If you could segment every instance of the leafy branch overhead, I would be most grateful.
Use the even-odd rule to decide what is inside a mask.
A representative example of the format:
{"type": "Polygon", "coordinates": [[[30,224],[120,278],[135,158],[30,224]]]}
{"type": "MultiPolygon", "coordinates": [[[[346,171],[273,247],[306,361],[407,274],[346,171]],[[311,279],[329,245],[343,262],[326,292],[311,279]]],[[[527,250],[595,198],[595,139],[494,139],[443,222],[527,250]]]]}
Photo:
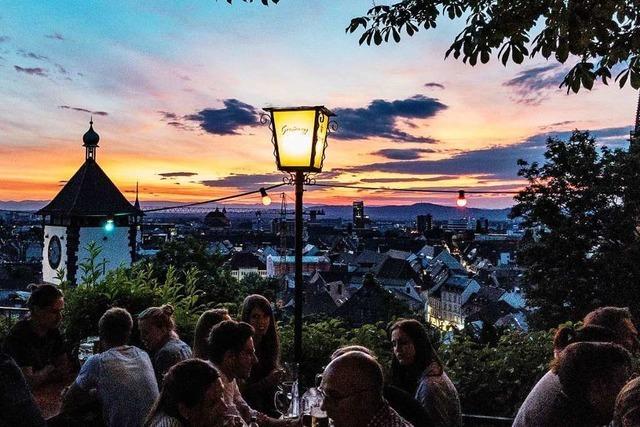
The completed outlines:
{"type": "Polygon", "coordinates": [[[412,36],[422,28],[426,30],[436,27],[441,14],[451,20],[466,19],[466,26],[456,37],[446,54],[474,66],[479,62],[487,63],[495,54],[505,66],[510,60],[520,65],[527,57],[532,58],[539,54],[546,59],[553,58],[563,64],[569,61],[577,61],[565,77],[560,87],[566,86],[568,91],[578,92],[581,87],[591,89],[598,78],[607,85],[615,68],[616,73],[615,79],[622,88],[628,81],[634,89],[640,89],[640,2],[625,0],[519,0],[515,1],[491,0],[404,0],[389,6],[383,5],[372,7],[364,16],[353,18],[345,31],[352,33],[361,30],[360,44],[377,45],[392,40],[399,43],[402,35],[412,36]]]}

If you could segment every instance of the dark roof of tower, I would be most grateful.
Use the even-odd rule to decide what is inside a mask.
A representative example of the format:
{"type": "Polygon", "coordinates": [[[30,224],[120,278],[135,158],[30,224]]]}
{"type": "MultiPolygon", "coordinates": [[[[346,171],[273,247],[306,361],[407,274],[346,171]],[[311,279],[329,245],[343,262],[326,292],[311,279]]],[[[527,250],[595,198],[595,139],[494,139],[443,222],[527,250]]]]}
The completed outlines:
{"type": "Polygon", "coordinates": [[[83,135],[83,138],[84,146],[97,146],[100,138],[99,136],[94,130],[92,126],[93,122],[91,120],[90,123],[90,127],[88,131],[83,135]]]}
{"type": "Polygon", "coordinates": [[[85,162],[50,203],[40,210],[37,214],[46,215],[87,216],[125,215],[139,215],[143,213],[130,203],[93,159],[87,159],[85,162]]]}

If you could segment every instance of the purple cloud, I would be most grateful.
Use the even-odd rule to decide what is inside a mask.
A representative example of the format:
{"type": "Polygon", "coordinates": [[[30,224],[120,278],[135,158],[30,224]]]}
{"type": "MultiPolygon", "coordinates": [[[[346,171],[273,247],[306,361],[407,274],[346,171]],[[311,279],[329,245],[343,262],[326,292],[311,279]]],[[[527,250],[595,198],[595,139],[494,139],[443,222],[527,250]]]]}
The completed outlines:
{"type": "Polygon", "coordinates": [[[516,102],[529,105],[539,105],[545,98],[545,92],[551,89],[558,89],[564,78],[566,72],[561,64],[554,64],[550,65],[532,68],[519,72],[516,77],[505,82],[503,86],[512,88],[517,97],[516,102]]]}
{"type": "Polygon", "coordinates": [[[199,182],[207,187],[220,188],[230,187],[243,189],[249,191],[263,187],[282,183],[283,174],[232,174],[222,178],[214,180],[204,180],[199,182]]]}
{"type": "Polygon", "coordinates": [[[224,108],[216,109],[210,108],[204,109],[192,115],[185,116],[185,119],[199,123],[199,125],[205,132],[217,135],[238,135],[241,128],[249,126],[255,126],[259,124],[258,117],[258,113],[254,107],[235,99],[227,99],[223,100],[224,108]]]}
{"type": "Polygon", "coordinates": [[[45,35],[46,38],[60,40],[65,40],[65,39],[60,33],[56,32],[53,33],[48,35],[45,35]]]}
{"type": "Polygon", "coordinates": [[[436,143],[435,139],[427,137],[415,136],[400,130],[396,126],[396,119],[424,119],[432,117],[448,107],[435,98],[431,98],[421,95],[416,95],[408,99],[391,101],[391,102],[379,99],[373,101],[365,108],[338,108],[334,110],[340,126],[339,131],[333,134],[332,138],[347,140],[358,140],[376,137],[390,139],[400,142],[427,143],[436,143]]]}
{"type": "MultiPolygon", "coordinates": [[[[413,175],[428,175],[435,174],[447,176],[468,175],[474,175],[487,180],[494,179],[516,179],[518,170],[517,159],[523,159],[529,162],[537,161],[543,163],[546,146],[546,140],[550,137],[557,137],[561,139],[568,139],[572,132],[568,131],[561,132],[549,132],[533,135],[520,143],[508,146],[500,146],[458,153],[449,158],[437,160],[414,160],[391,162],[383,162],[351,167],[342,169],[346,173],[380,172],[413,175]]],[[[624,147],[628,142],[628,137],[631,127],[619,127],[597,129],[590,132],[598,141],[600,145],[606,145],[612,147],[624,147]]]]}
{"type": "Polygon", "coordinates": [[[167,178],[172,179],[170,178],[185,177],[191,177],[197,175],[198,175],[198,173],[192,172],[168,172],[164,173],[159,173],[158,175],[164,177],[162,178],[167,178]]]}
{"type": "Polygon", "coordinates": [[[412,160],[419,159],[423,154],[428,153],[434,153],[438,151],[431,149],[416,148],[411,149],[382,149],[370,154],[378,155],[389,159],[398,160],[412,160]]]}
{"type": "Polygon", "coordinates": [[[18,72],[19,72],[42,77],[47,77],[47,70],[43,68],[38,67],[30,68],[26,68],[15,65],[14,64],[14,69],[18,72]]]}
{"type": "Polygon", "coordinates": [[[110,115],[106,112],[102,111],[92,111],[88,109],[79,107],[73,107],[66,105],[61,105],[57,107],[61,109],[66,109],[90,114],[100,116],[106,116],[110,115]]]}

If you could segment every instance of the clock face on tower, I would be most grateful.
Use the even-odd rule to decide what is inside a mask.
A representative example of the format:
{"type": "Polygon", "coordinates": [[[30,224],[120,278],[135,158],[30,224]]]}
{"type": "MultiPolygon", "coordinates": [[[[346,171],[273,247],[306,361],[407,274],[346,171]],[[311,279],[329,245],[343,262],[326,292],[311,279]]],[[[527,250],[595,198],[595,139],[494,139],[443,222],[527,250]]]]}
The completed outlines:
{"type": "Polygon", "coordinates": [[[54,235],[49,241],[48,250],[48,260],[49,264],[52,269],[57,269],[60,263],[61,259],[61,243],[59,237],[54,235]]]}

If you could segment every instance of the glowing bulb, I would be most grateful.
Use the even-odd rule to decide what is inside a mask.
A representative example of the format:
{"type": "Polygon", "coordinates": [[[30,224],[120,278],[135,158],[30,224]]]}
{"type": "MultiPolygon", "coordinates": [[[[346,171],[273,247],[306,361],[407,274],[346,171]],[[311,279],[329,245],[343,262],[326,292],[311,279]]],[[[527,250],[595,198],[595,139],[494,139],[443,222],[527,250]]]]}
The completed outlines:
{"type": "Polygon", "coordinates": [[[465,193],[464,190],[460,190],[458,193],[459,195],[456,202],[458,207],[465,207],[467,203],[467,201],[465,197],[465,193]]]}
{"type": "Polygon", "coordinates": [[[272,201],[270,197],[264,188],[260,188],[260,193],[262,198],[262,202],[264,206],[266,206],[270,205],[272,201]]]}
{"type": "Polygon", "coordinates": [[[115,227],[113,218],[108,218],[104,226],[105,231],[110,232],[114,230],[114,226],[115,227]]]}

